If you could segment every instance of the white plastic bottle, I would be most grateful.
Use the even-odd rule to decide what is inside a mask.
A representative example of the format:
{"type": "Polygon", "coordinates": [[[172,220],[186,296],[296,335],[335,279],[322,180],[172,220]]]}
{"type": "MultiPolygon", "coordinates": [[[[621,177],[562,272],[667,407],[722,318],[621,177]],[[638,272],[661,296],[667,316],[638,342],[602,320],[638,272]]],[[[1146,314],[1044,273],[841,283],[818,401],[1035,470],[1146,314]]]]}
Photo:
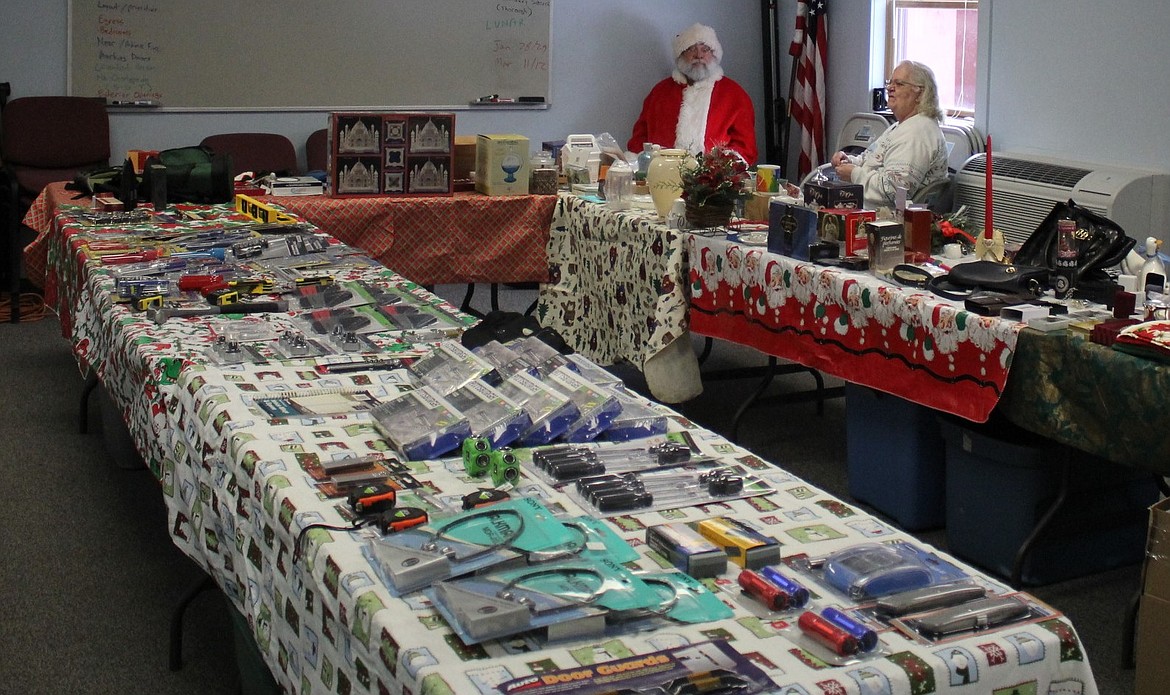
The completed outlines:
{"type": "Polygon", "coordinates": [[[1166,270],[1163,262],[1158,253],[1158,240],[1152,236],[1146,238],[1145,247],[1145,260],[1138,275],[1136,287],[1139,301],[1143,302],[1148,299],[1147,284],[1147,278],[1152,274],[1156,274],[1161,277],[1161,285],[1156,280],[1152,280],[1154,286],[1149,289],[1160,294],[1165,293],[1166,270]]]}

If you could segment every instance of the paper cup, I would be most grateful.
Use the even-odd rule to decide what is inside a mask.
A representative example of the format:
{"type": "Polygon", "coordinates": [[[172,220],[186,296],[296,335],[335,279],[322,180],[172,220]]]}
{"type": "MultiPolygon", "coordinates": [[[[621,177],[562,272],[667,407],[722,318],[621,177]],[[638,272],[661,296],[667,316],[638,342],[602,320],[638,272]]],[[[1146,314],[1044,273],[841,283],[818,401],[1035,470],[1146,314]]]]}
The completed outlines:
{"type": "Polygon", "coordinates": [[[776,193],[780,191],[780,167],[777,165],[761,164],[757,166],[756,177],[756,191],[766,193],[776,193]]]}

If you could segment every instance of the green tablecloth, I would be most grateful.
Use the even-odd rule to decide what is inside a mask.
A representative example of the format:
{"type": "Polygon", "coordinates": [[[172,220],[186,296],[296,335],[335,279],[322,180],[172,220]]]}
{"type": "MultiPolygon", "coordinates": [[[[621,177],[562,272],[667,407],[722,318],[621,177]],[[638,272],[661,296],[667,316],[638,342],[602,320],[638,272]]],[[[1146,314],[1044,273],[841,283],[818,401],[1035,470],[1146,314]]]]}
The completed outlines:
{"type": "Polygon", "coordinates": [[[1143,468],[1170,476],[1170,367],[1093,343],[1084,334],[1061,332],[1048,334],[1027,330],[1020,333],[1007,387],[998,407],[1007,418],[1026,429],[1117,463],[1143,468]]]}

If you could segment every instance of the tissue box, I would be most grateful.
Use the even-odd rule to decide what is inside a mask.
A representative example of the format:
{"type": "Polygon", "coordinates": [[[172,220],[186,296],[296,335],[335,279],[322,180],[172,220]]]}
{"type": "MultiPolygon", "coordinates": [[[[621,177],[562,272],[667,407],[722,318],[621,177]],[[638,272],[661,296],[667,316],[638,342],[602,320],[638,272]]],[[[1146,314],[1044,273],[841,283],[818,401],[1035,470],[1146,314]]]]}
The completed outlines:
{"type": "Polygon", "coordinates": [[[834,241],[839,243],[845,256],[859,255],[867,249],[867,239],[864,222],[876,220],[876,212],[872,210],[841,208],[823,208],[818,211],[818,237],[825,241],[834,241]]]}
{"type": "Polygon", "coordinates": [[[806,203],[814,207],[841,208],[863,208],[863,185],[850,183],[837,180],[828,181],[813,181],[804,185],[803,192],[806,203]]]}
{"type": "Polygon", "coordinates": [[[496,196],[528,194],[530,171],[528,138],[515,134],[478,134],[476,145],[475,189],[482,194],[496,196]]]}
{"type": "Polygon", "coordinates": [[[809,248],[815,239],[817,232],[817,211],[811,208],[773,200],[769,207],[769,227],[767,247],[769,251],[801,260],[809,260],[809,248]]]}

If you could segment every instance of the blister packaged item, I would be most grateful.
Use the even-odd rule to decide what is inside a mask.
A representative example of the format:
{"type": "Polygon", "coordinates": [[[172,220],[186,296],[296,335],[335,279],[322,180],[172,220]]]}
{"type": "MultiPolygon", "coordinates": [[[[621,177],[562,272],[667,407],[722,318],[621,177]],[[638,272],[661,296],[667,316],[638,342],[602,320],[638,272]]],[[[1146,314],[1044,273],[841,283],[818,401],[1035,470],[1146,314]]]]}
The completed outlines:
{"type": "Polygon", "coordinates": [[[607,612],[631,612],[658,609],[662,604],[661,593],[621,565],[608,559],[595,558],[590,560],[573,559],[553,562],[441,582],[434,589],[435,606],[464,643],[476,643],[532,630],[553,627],[559,637],[580,637],[596,629],[596,621],[588,620],[586,632],[581,632],[582,625],[574,625],[578,619],[592,617],[597,609],[607,612]]]}
{"type": "Polygon", "coordinates": [[[440,394],[447,395],[465,386],[472,381],[483,378],[492,372],[492,365],[456,341],[445,341],[411,365],[410,370],[420,382],[430,387],[440,394]]]}
{"type": "Polygon", "coordinates": [[[331,285],[317,286],[313,285],[299,288],[295,297],[296,307],[305,310],[315,310],[331,308],[356,306],[371,303],[370,297],[357,291],[356,283],[337,283],[331,285]]]}
{"type": "Polygon", "coordinates": [[[725,639],[697,643],[605,661],[606,678],[582,678],[582,666],[558,670],[544,670],[539,677],[528,675],[497,685],[500,693],[524,693],[528,695],[562,695],[567,692],[583,695],[605,695],[615,693],[641,693],[690,695],[698,693],[748,695],[780,692],[778,685],[768,677],[754,661],[736,651],[735,646],[725,639]]]}
{"type": "Polygon", "coordinates": [[[604,557],[620,564],[624,564],[636,561],[640,556],[638,552],[616,533],[610,525],[599,519],[586,514],[562,520],[562,524],[580,535],[564,547],[554,549],[545,554],[529,553],[529,563],[541,562],[569,555],[581,558],[604,557]]]}
{"type": "Polygon", "coordinates": [[[565,356],[569,362],[569,366],[593,384],[613,389],[620,389],[625,387],[622,379],[577,352],[565,356]]]}
{"type": "Polygon", "coordinates": [[[621,404],[621,414],[615,418],[601,436],[603,440],[622,442],[666,434],[668,427],[668,419],[666,414],[659,411],[636,396],[614,389],[614,394],[621,404]]]}
{"type": "Polygon", "coordinates": [[[338,351],[327,342],[306,336],[302,331],[291,330],[285,333],[270,346],[282,359],[294,359],[320,357],[337,353],[338,351]]]}
{"type": "Polygon", "coordinates": [[[903,541],[888,543],[863,543],[836,552],[826,557],[820,570],[824,583],[855,601],[874,599],[888,595],[954,581],[967,577],[966,573],[953,564],[934,554],[903,541]]]}
{"type": "Polygon", "coordinates": [[[555,485],[585,477],[606,474],[636,473],[698,460],[692,458],[693,452],[689,446],[681,442],[663,440],[640,447],[600,447],[586,444],[562,445],[539,449],[532,453],[533,466],[540,477],[550,484],[555,485]]]}
{"type": "Polygon", "coordinates": [[[725,465],[713,460],[700,460],[654,469],[638,473],[610,474],[581,478],[565,491],[579,503],[595,510],[604,517],[701,505],[764,494],[775,491],[767,482],[735,465],[725,465]]]}
{"type": "Polygon", "coordinates": [[[530,418],[531,424],[528,430],[521,434],[520,441],[524,446],[538,446],[546,444],[563,434],[573,422],[579,418],[580,413],[575,403],[566,395],[548,386],[524,372],[516,372],[499,384],[498,390],[513,401],[521,405],[530,418]]]}
{"type": "Polygon", "coordinates": [[[567,357],[539,338],[534,336],[530,336],[525,338],[514,340],[505,345],[518,353],[530,364],[534,365],[542,376],[546,377],[558,369],[572,364],[567,357]]]}
{"type": "Polygon", "coordinates": [[[921,643],[935,644],[969,637],[973,634],[978,634],[1024,623],[1047,619],[1057,615],[1057,611],[1026,594],[1019,593],[1006,595],[990,595],[956,605],[894,619],[891,624],[901,632],[921,643]]]}
{"type": "Polygon", "coordinates": [[[530,497],[496,503],[488,507],[473,509],[435,520],[424,526],[411,528],[372,542],[371,549],[389,588],[398,595],[427,587],[438,581],[477,571],[519,558],[524,554],[546,552],[570,543],[577,536],[575,531],[566,527],[539,501],[530,497]]]}
{"type": "Polygon", "coordinates": [[[481,380],[473,380],[449,394],[447,399],[469,419],[472,436],[486,439],[491,448],[507,447],[531,426],[531,421],[524,409],[481,380]]]}
{"type": "Polygon", "coordinates": [[[723,573],[727,567],[727,555],[722,549],[704,537],[688,524],[681,521],[648,526],[645,537],[646,544],[676,568],[692,577],[699,578],[715,577],[723,573]]]}
{"type": "MultiPolygon", "coordinates": [[[[696,579],[679,571],[640,572],[635,575],[645,583],[659,590],[661,601],[643,617],[665,619],[681,623],[694,624],[729,619],[735,614],[732,609],[696,579]]],[[[628,630],[644,631],[650,629],[650,625],[644,620],[639,620],[632,624],[628,622],[624,627],[628,630]]]]}
{"type": "MultiPolygon", "coordinates": [[[[535,378],[539,378],[539,370],[523,356],[495,339],[472,349],[474,353],[482,358],[493,366],[495,373],[499,375],[499,380],[505,380],[514,374],[523,372],[535,378]]],[[[499,385],[494,381],[492,385],[499,385]]]]}
{"type": "Polygon", "coordinates": [[[547,376],[547,383],[570,397],[578,408],[579,416],[560,437],[563,441],[574,443],[591,441],[603,432],[621,412],[622,405],[610,390],[596,387],[568,367],[560,367],[547,376]]]}
{"type": "Polygon", "coordinates": [[[471,427],[467,418],[435,391],[425,386],[402,394],[368,411],[379,429],[396,451],[409,460],[421,460],[437,458],[457,448],[463,440],[471,435],[471,427]]]}
{"type": "Polygon", "coordinates": [[[780,544],[778,540],[760,532],[741,521],[727,516],[707,518],[696,523],[695,528],[701,535],[725,550],[730,560],[737,565],[746,569],[758,569],[771,564],[777,563],[781,560],[780,544]]]}

